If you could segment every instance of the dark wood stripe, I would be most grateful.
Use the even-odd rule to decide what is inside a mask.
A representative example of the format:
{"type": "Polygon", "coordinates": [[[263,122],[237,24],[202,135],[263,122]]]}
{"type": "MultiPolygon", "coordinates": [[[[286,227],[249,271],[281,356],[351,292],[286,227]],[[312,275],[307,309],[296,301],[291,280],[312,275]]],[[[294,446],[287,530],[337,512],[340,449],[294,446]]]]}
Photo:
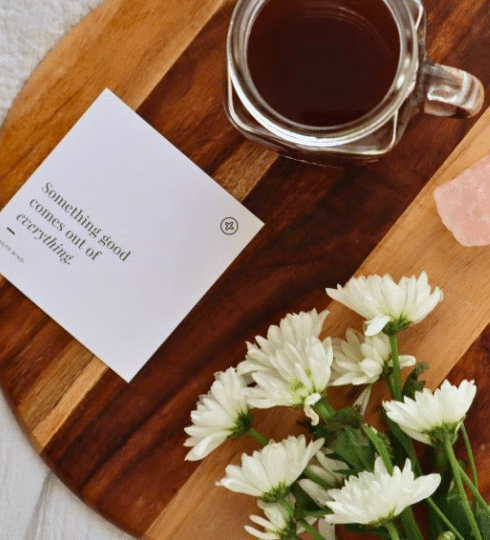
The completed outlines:
{"type": "Polygon", "coordinates": [[[121,448],[117,455],[95,474],[83,488],[83,496],[92,502],[101,513],[116,520],[120,519],[121,511],[124,516],[124,525],[140,538],[148,527],[148,516],[156,517],[165,507],[182,484],[182,476],[189,477],[195,468],[195,464],[184,461],[185,451],[183,444],[186,436],[181,427],[188,424],[189,410],[187,399],[180,393],[164,407],[159,408],[140,429],[135,437],[131,436],[121,448]],[[134,490],[141,495],[136,501],[133,496],[134,490]],[[117,511],[113,513],[115,507],[117,511]]]}
{"type": "Polygon", "coordinates": [[[6,280],[2,278],[0,282],[0,324],[2,328],[0,335],[0,374],[7,363],[15,358],[19,350],[25,347],[35,333],[48,321],[48,317],[40,310],[35,308],[31,301],[29,300],[6,280]]]}
{"type": "MultiPolygon", "coordinates": [[[[106,407],[112,402],[117,400],[125,387],[126,383],[112,371],[108,370],[102,377],[100,381],[90,390],[70,417],[43,451],[43,456],[51,465],[54,469],[58,469],[57,463],[67,451],[71,447],[78,443],[83,432],[91,423],[96,422],[98,417],[104,414],[106,407]]],[[[66,471],[60,471],[65,480],[76,490],[77,486],[66,471]]]]}
{"type": "MultiPolygon", "coordinates": [[[[441,3],[436,0],[431,0],[427,6],[428,2],[424,2],[428,10],[427,25],[427,40],[429,56],[435,61],[444,63],[448,62],[450,57],[458,56],[461,61],[454,65],[459,68],[468,69],[466,53],[463,46],[471,41],[475,42],[475,36],[480,35],[484,38],[480,41],[480,45],[484,46],[486,33],[488,29],[485,23],[488,12],[488,3],[484,0],[476,0],[471,3],[471,10],[463,3],[450,2],[441,3]]],[[[478,71],[472,71],[478,76],[480,71],[476,65],[478,71]]]]}
{"type": "Polygon", "coordinates": [[[4,313],[0,320],[1,329],[0,336],[0,378],[13,404],[18,405],[42,372],[50,363],[73,339],[70,335],[50,319],[28,299],[5,280],[0,285],[0,313],[4,313]]]}

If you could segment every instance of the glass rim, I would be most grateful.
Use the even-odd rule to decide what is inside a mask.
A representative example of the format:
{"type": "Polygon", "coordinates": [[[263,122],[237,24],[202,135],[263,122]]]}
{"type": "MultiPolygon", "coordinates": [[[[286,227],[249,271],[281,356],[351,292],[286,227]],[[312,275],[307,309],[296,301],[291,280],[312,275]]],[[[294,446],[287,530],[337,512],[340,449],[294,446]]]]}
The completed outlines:
{"type": "Polygon", "coordinates": [[[383,0],[391,13],[398,30],[400,41],[400,51],[397,69],[390,88],[382,100],[368,113],[348,123],[328,127],[312,126],[295,122],[280,114],[267,104],[254,86],[247,64],[247,47],[251,29],[260,10],[268,0],[239,0],[232,15],[227,40],[227,56],[228,72],[235,91],[245,107],[258,123],[279,137],[292,143],[316,147],[335,146],[355,141],[370,134],[386,123],[396,112],[415,85],[418,61],[418,45],[416,24],[408,7],[402,0],[383,0]]]}

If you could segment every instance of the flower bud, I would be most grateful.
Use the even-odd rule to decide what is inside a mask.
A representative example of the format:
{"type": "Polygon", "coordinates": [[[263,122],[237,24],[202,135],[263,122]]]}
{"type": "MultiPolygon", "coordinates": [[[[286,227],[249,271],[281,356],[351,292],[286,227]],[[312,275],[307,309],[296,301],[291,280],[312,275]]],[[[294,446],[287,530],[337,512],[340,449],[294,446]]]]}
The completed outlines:
{"type": "Polygon", "coordinates": [[[451,531],[447,531],[445,532],[440,534],[437,538],[437,540],[455,540],[456,538],[456,536],[451,531]]]}

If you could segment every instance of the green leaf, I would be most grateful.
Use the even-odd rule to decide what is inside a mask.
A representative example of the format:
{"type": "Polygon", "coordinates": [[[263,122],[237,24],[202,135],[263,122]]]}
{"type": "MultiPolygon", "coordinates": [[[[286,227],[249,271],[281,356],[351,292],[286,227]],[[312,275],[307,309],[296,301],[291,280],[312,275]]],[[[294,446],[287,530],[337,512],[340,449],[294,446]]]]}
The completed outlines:
{"type": "MultiPolygon", "coordinates": [[[[404,464],[407,457],[411,458],[413,450],[410,438],[404,433],[398,425],[386,417],[385,418],[389,426],[389,430],[388,434],[391,445],[393,449],[394,461],[395,465],[402,467],[404,464]]],[[[415,456],[412,462],[412,469],[415,470],[416,464],[415,456]]]]}
{"type": "Polygon", "coordinates": [[[440,534],[445,531],[446,527],[443,526],[441,520],[433,509],[429,507],[430,520],[429,521],[429,540],[437,540],[440,534]]]}
{"type": "Polygon", "coordinates": [[[390,539],[390,535],[384,527],[373,528],[357,524],[348,524],[343,526],[346,530],[364,534],[368,534],[375,535],[382,538],[386,539],[390,539]]]}
{"type": "Polygon", "coordinates": [[[365,434],[361,430],[347,426],[338,432],[337,436],[332,448],[338,458],[348,464],[355,474],[365,470],[374,471],[375,452],[373,446],[365,434]]]}
{"type": "Polygon", "coordinates": [[[389,474],[393,474],[392,451],[391,446],[389,441],[385,435],[375,431],[372,427],[366,424],[363,426],[363,430],[373,445],[377,453],[382,459],[389,474]]]}
{"type": "Polygon", "coordinates": [[[334,453],[333,457],[343,461],[349,466],[345,467],[352,470],[352,475],[367,469],[372,471],[374,462],[372,446],[369,441],[360,428],[363,421],[359,411],[358,407],[347,407],[334,412],[332,417],[310,430],[312,432],[315,439],[324,438],[326,446],[332,449],[334,453]]]}
{"type": "Polygon", "coordinates": [[[420,375],[429,368],[429,364],[426,362],[421,362],[416,365],[410,374],[407,378],[404,385],[402,389],[402,395],[413,399],[416,391],[421,391],[425,387],[426,381],[420,381],[419,378],[420,375]]]}
{"type": "Polygon", "coordinates": [[[357,406],[350,406],[337,411],[327,420],[323,420],[323,423],[319,425],[315,432],[315,437],[324,437],[331,432],[335,432],[346,426],[357,428],[361,425],[363,421],[362,416],[357,406]]]}
{"type": "MultiPolygon", "coordinates": [[[[445,497],[440,499],[439,507],[447,518],[460,533],[464,538],[469,540],[475,538],[472,534],[471,527],[468,521],[462,504],[457,493],[453,491],[445,497]]],[[[445,526],[440,522],[443,528],[445,526]]]]}
{"type": "Polygon", "coordinates": [[[338,410],[332,418],[335,421],[341,422],[342,424],[347,425],[354,427],[358,427],[363,423],[363,419],[358,406],[351,406],[338,410]]]}
{"type": "MultiPolygon", "coordinates": [[[[336,469],[336,472],[343,475],[347,477],[352,475],[356,475],[360,472],[359,471],[356,467],[356,469],[350,468],[352,469],[336,469]]],[[[336,454],[332,454],[332,457],[333,455],[335,459],[341,459],[336,454]]]]}
{"type": "Polygon", "coordinates": [[[309,513],[309,512],[321,510],[321,509],[309,495],[302,489],[298,483],[294,483],[292,487],[292,492],[295,499],[295,512],[299,517],[303,517],[309,513]]]}
{"type": "Polygon", "coordinates": [[[490,540],[490,518],[488,515],[488,513],[479,508],[476,517],[479,529],[481,533],[484,540],[490,540]]]}

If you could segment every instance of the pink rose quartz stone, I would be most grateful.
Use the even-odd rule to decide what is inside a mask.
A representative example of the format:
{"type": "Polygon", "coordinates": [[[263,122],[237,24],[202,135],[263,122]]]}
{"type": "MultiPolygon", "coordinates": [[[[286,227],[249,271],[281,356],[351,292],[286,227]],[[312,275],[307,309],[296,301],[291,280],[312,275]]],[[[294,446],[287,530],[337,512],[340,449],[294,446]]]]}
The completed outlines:
{"type": "Polygon", "coordinates": [[[465,246],[481,246],[490,244],[490,156],[481,160],[451,181],[436,188],[434,194],[438,212],[444,224],[452,233],[458,242],[465,246]]]}

